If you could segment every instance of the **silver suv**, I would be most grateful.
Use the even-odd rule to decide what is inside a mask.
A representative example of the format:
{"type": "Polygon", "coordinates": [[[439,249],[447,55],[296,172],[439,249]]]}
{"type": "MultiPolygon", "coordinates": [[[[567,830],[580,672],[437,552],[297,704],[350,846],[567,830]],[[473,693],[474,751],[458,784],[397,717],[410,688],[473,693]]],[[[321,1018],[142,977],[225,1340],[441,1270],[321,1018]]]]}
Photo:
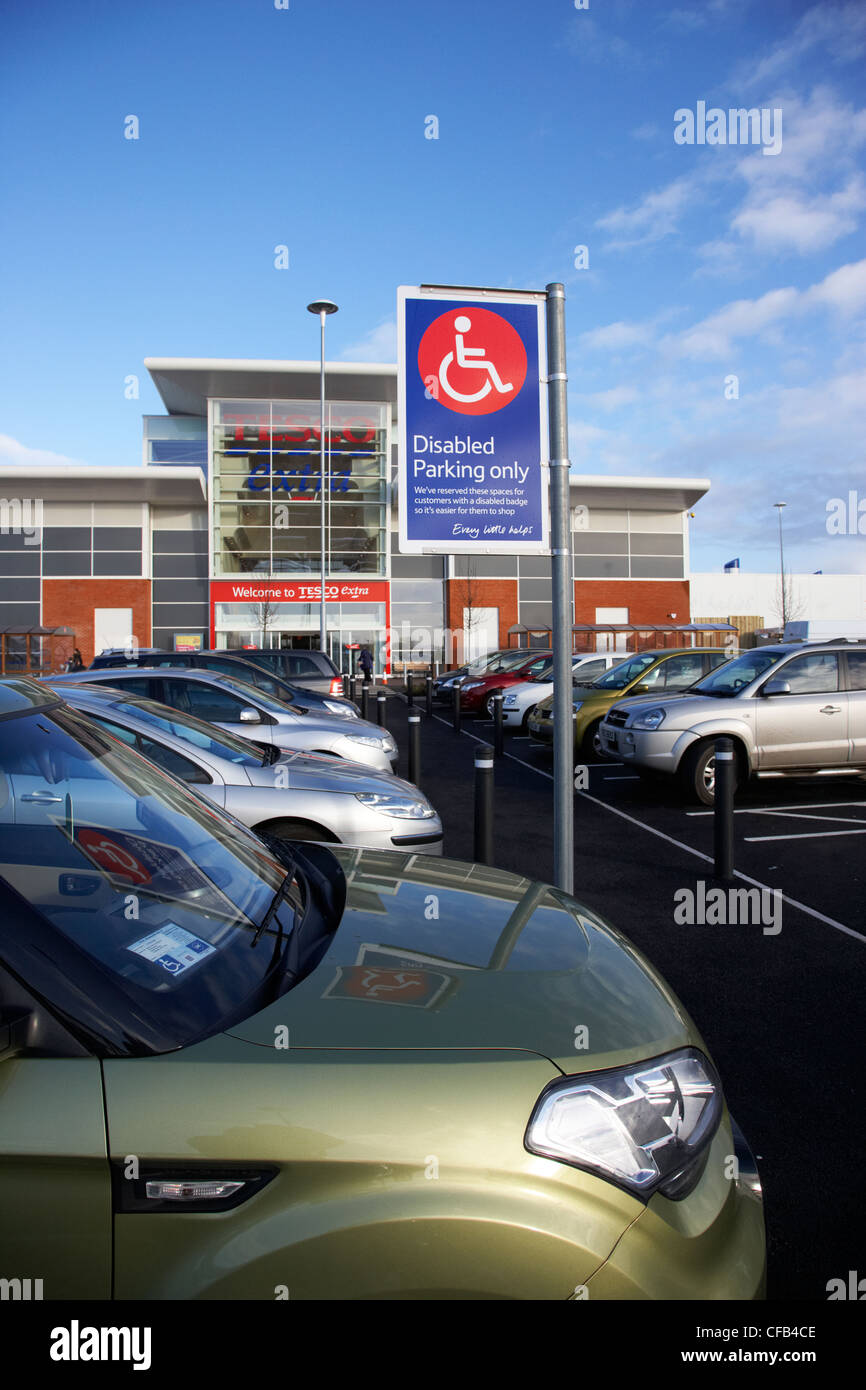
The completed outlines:
{"type": "Polygon", "coordinates": [[[866,644],[841,641],[817,644],[782,644],[750,650],[702,679],[684,695],[624,700],[611,707],[600,727],[601,752],[634,767],[640,774],[678,775],[687,794],[709,806],[714,802],[714,739],[723,734],[734,739],[739,786],[751,776],[798,776],[866,772],[866,644]]]}

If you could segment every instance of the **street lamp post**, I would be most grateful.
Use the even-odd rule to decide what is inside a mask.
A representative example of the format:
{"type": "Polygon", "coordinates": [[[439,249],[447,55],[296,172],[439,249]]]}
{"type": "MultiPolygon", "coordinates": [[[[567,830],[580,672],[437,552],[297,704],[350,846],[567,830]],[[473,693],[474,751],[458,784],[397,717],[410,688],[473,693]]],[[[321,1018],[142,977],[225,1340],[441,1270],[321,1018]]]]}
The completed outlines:
{"type": "Polygon", "coordinates": [[[781,608],[781,617],[783,632],[787,623],[787,601],[785,585],[784,558],[782,523],[782,510],[787,504],[783,502],[778,502],[773,505],[778,509],[779,533],[780,564],[781,608]]]}
{"type": "Polygon", "coordinates": [[[338,306],[330,300],[323,299],[309,303],[307,307],[309,312],[319,315],[320,323],[320,549],[321,571],[320,612],[320,649],[327,654],[326,580],[327,568],[326,541],[326,499],[325,450],[326,431],[325,426],[325,322],[328,315],[337,312],[338,306]]]}

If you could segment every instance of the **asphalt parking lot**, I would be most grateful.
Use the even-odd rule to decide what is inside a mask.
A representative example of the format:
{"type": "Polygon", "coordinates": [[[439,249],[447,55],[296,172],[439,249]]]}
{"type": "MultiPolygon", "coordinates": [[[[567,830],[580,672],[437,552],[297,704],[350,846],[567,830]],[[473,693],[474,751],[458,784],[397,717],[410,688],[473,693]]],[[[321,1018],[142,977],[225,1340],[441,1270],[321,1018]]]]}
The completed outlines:
{"type": "MultiPolygon", "coordinates": [[[[854,778],[754,782],[736,796],[734,865],[742,886],[765,888],[775,916],[750,925],[690,925],[674,919],[685,888],[700,895],[700,883],[712,886],[713,813],[682,801],[673,786],[645,784],[621,764],[590,763],[588,789],[575,793],[575,896],[627,934],[663,973],[695,1020],[720,1068],[729,1105],[758,1159],[764,1188],[769,1242],[769,1298],[825,1301],[828,1281],[864,1269],[866,1245],[857,1132],[861,1128],[864,972],[866,948],[866,780],[854,778]]],[[[545,880],[553,877],[551,757],[524,739],[506,736],[504,757],[496,763],[494,861],[498,867],[545,880]]],[[[492,725],[465,718],[461,734],[454,733],[447,710],[437,707],[432,719],[422,718],[422,787],[444,819],[446,856],[473,858],[473,757],[478,741],[492,742],[492,725]]],[[[387,719],[401,750],[399,773],[407,775],[406,705],[401,695],[389,694],[387,719]]]]}

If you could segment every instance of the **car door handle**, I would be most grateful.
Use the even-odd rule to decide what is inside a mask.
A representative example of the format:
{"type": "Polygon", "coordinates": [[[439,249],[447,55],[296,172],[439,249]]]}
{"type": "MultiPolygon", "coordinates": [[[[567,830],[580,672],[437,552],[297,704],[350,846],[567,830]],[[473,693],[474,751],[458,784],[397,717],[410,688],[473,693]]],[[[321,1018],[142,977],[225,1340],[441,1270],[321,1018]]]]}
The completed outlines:
{"type": "Polygon", "coordinates": [[[832,714],[841,712],[841,706],[836,706],[828,705],[821,708],[820,712],[823,714],[832,714]]]}
{"type": "Polygon", "coordinates": [[[22,802],[53,803],[61,803],[64,798],[60,796],[51,794],[47,792],[38,791],[33,793],[23,794],[21,798],[22,802]]]}

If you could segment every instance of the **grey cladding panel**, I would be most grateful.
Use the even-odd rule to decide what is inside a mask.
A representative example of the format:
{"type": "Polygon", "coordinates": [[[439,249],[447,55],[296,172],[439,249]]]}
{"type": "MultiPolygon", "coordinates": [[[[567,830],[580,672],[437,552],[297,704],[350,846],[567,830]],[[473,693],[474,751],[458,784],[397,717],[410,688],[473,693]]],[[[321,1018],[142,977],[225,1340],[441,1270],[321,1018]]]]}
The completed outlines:
{"type": "Polygon", "coordinates": [[[631,551],[633,556],[659,555],[664,556],[681,556],[683,552],[683,539],[681,535],[673,534],[641,534],[631,533],[631,551]]]}
{"type": "Polygon", "coordinates": [[[95,527],[93,531],[93,544],[95,550],[112,551],[140,551],[142,543],[142,533],[140,527],[95,527]]]}
{"type": "Polygon", "coordinates": [[[431,556],[407,556],[393,555],[391,560],[392,578],[420,579],[425,578],[442,579],[444,572],[444,563],[442,558],[431,556]]]}
{"type": "Polygon", "coordinates": [[[193,579],[189,580],[167,579],[154,579],[152,586],[152,600],[154,604],[178,602],[185,604],[198,602],[207,606],[208,600],[208,584],[206,580],[193,579]]]}
{"type": "Polygon", "coordinates": [[[513,578],[517,576],[517,557],[508,555],[494,556],[455,556],[455,576],[464,578],[468,577],[483,578],[513,578]]]}
{"type": "Polygon", "coordinates": [[[152,565],[153,578],[207,579],[208,568],[206,555],[187,555],[183,554],[161,555],[154,554],[152,565]]]}
{"type": "Polygon", "coordinates": [[[584,556],[586,557],[575,557],[574,566],[574,575],[575,579],[584,578],[628,578],[628,557],[584,556]]]}
{"type": "Polygon", "coordinates": [[[46,578],[55,577],[79,577],[91,575],[91,556],[89,551],[85,552],[44,552],[43,557],[43,574],[46,578]]]}
{"type": "Polygon", "coordinates": [[[152,534],[152,547],[154,555],[159,554],[193,553],[208,556],[208,536],[206,531],[198,531],[154,530],[152,534]]]}
{"type": "Polygon", "coordinates": [[[653,578],[668,579],[683,578],[683,558],[632,557],[631,566],[631,577],[640,579],[653,578]]]}
{"type": "Polygon", "coordinates": [[[575,532],[572,536],[572,546],[575,556],[582,555],[628,555],[628,534],[616,532],[575,532]]]}

